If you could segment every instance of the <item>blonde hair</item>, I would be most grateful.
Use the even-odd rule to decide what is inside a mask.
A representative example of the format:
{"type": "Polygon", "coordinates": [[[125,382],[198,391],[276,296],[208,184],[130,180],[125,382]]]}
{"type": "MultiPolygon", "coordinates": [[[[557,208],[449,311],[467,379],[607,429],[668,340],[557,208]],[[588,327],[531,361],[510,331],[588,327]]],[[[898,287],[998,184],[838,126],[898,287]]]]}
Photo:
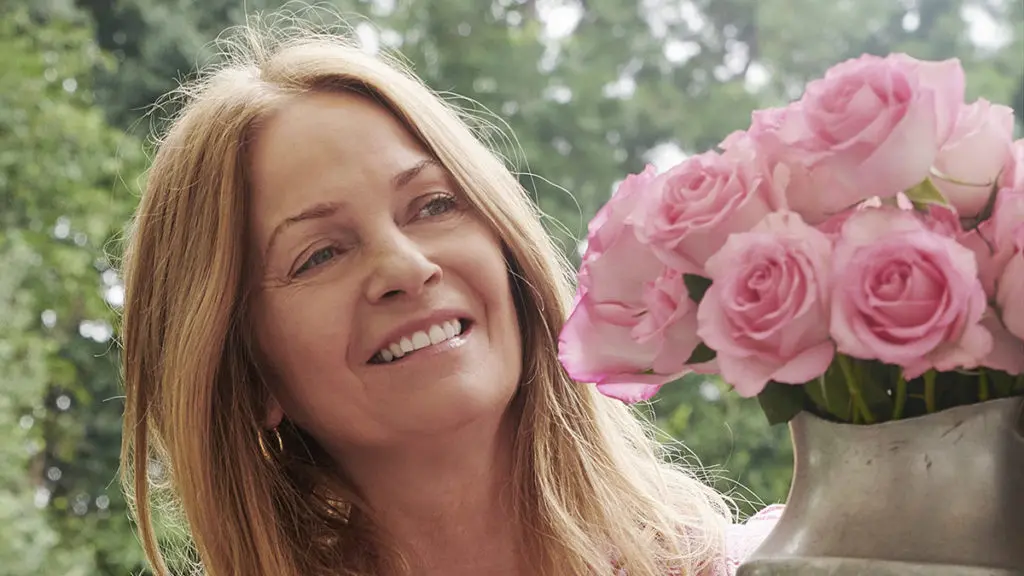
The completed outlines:
{"type": "Polygon", "coordinates": [[[328,476],[314,459],[273,466],[262,459],[258,441],[267,393],[247,334],[247,265],[248,145],[267,116],[295,95],[317,91],[351,91],[371,96],[393,113],[451,173],[471,202],[504,241],[524,345],[522,381],[514,407],[522,412],[514,443],[514,499],[535,574],[614,574],[618,565],[632,576],[698,573],[719,556],[729,511],[722,497],[683,468],[666,462],[649,429],[626,407],[567,377],[556,356],[557,340],[572,296],[570,269],[541,224],[541,215],[511,171],[476,137],[460,114],[393,58],[368,54],[340,37],[249,24],[229,46],[226,62],[180,90],[185,102],[159,145],[129,236],[124,261],[123,366],[127,400],[122,451],[123,480],[136,517],[143,545],[157,575],[170,574],[156,535],[153,508],[160,501],[159,478],[164,477],[187,524],[192,551],[184,567],[215,576],[365,575],[404,570],[400,552],[375,528],[370,511],[343,479],[328,476]],[[319,488],[327,486],[351,508],[342,516],[319,488]]]}

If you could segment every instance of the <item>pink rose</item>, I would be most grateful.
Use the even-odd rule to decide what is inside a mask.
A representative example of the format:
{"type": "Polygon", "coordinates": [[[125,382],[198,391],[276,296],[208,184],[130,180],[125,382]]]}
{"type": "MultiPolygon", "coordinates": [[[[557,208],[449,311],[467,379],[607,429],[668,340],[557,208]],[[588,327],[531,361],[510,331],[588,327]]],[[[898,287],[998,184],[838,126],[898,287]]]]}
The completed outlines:
{"type": "Polygon", "coordinates": [[[979,275],[990,299],[999,308],[987,311],[983,324],[992,334],[994,341],[993,352],[982,362],[983,366],[1013,374],[1024,374],[1024,291],[1024,201],[1024,185],[1015,179],[1015,175],[1024,178],[1024,140],[1014,144],[1017,157],[1016,168],[1011,161],[1004,170],[1000,183],[1004,186],[999,193],[992,218],[960,239],[962,243],[974,251],[979,267],[979,275]]]}
{"type": "Polygon", "coordinates": [[[990,225],[985,227],[987,237],[997,251],[1013,251],[1024,234],[1024,189],[1018,192],[1007,189],[1003,189],[999,192],[990,221],[990,225]]]}
{"type": "Polygon", "coordinates": [[[989,200],[993,183],[1004,167],[1005,159],[1011,155],[1011,149],[1014,120],[1012,108],[1000,105],[993,105],[982,98],[972,104],[962,106],[953,133],[939,151],[933,166],[938,172],[955,180],[976,185],[959,184],[937,177],[932,180],[961,217],[976,217],[989,200]]]}
{"type": "Polygon", "coordinates": [[[959,243],[973,252],[978,272],[978,277],[987,296],[990,300],[995,297],[996,283],[1006,263],[1007,259],[993,252],[993,246],[988,239],[984,229],[980,228],[961,233],[958,237],[959,243]]]}
{"type": "Polygon", "coordinates": [[[1013,191],[1024,193],[1024,139],[1019,139],[1012,144],[1005,165],[998,181],[1000,189],[1009,189],[1013,191]]]}
{"type": "Polygon", "coordinates": [[[1024,374],[1024,340],[1010,333],[999,318],[996,312],[990,308],[982,318],[982,326],[991,333],[993,340],[993,347],[991,353],[983,359],[980,365],[993,369],[1003,371],[1011,375],[1024,374]]]}
{"type": "Polygon", "coordinates": [[[699,305],[697,333],[707,345],[717,352],[717,361],[722,377],[744,397],[757,396],[770,380],[793,384],[802,384],[823,374],[833,360],[835,348],[829,337],[830,286],[828,260],[831,253],[831,242],[824,234],[806,224],[794,213],[779,212],[769,214],[751,231],[730,236],[722,249],[707,260],[706,270],[713,282],[699,305]]]}
{"type": "Polygon", "coordinates": [[[995,251],[991,263],[992,268],[997,277],[995,283],[995,299],[1001,313],[1002,320],[1009,332],[1024,340],[1024,191],[1016,192],[1004,189],[998,198],[992,221],[995,251]]]}
{"type": "Polygon", "coordinates": [[[809,172],[809,178],[794,180],[787,192],[788,207],[802,215],[807,222],[816,224],[873,196],[887,198],[918,184],[927,177],[940,146],[948,139],[964,97],[964,74],[957,60],[932,63],[919,61],[904,55],[892,55],[885,58],[866,55],[835,65],[823,78],[809,83],[802,99],[781,117],[773,116],[766,129],[772,135],[756,138],[768,154],[779,154],[809,172]]]}
{"type": "Polygon", "coordinates": [[[1018,192],[1005,188],[998,193],[992,217],[969,232],[962,234],[958,240],[973,251],[979,268],[979,277],[989,298],[997,298],[997,288],[1007,267],[1020,252],[1019,239],[1024,233],[1024,191],[1018,192]]]}
{"type": "MultiPolygon", "coordinates": [[[[980,279],[987,295],[998,308],[1001,325],[1017,338],[1024,339],[1024,271],[1024,186],[1018,191],[1006,186],[999,191],[991,218],[972,231],[961,236],[960,242],[973,251],[978,265],[980,279]]],[[[1010,186],[1015,185],[1012,181],[1013,173],[1011,168],[1009,178],[1003,182],[1010,186]]],[[[1018,170],[1024,163],[1017,163],[1018,170]]]]}
{"type": "Polygon", "coordinates": [[[644,173],[627,177],[616,193],[592,221],[588,237],[588,247],[581,266],[575,306],[560,335],[559,358],[569,374],[576,380],[595,383],[602,393],[631,403],[651,397],[661,385],[687,372],[684,364],[699,343],[696,333],[696,306],[689,297],[683,283],[683,272],[696,273],[697,269],[669,270],[637,237],[633,218],[654,177],[654,169],[649,167],[644,173]]]}
{"type": "Polygon", "coordinates": [[[1009,332],[1019,338],[1024,340],[1024,240],[1022,240],[1015,254],[1006,267],[998,282],[996,301],[1000,308],[1002,320],[1009,332]]]}
{"type": "Polygon", "coordinates": [[[831,333],[839,352],[862,359],[874,359],[903,367],[907,378],[916,378],[932,367],[943,371],[977,366],[992,350],[992,336],[979,324],[987,305],[984,291],[978,279],[973,253],[949,237],[929,230],[913,212],[892,208],[858,211],[845,223],[832,260],[833,283],[831,333]]]}
{"type": "Polygon", "coordinates": [[[1012,147],[997,183],[999,188],[992,216],[972,230],[960,236],[960,242],[974,251],[979,269],[979,274],[987,295],[995,299],[997,282],[1017,250],[1015,236],[1020,233],[1019,228],[1024,225],[1024,140],[1017,140],[1012,147]]]}
{"type": "Polygon", "coordinates": [[[887,58],[901,63],[914,70],[922,87],[935,93],[936,132],[939,147],[945,143],[952,133],[964,101],[966,79],[960,61],[955,58],[939,61],[926,61],[916,59],[906,54],[891,54],[887,58]]]}
{"type": "Polygon", "coordinates": [[[757,161],[752,149],[738,148],[721,154],[712,151],[689,158],[658,177],[652,185],[654,192],[646,201],[642,224],[638,229],[641,240],[648,244],[668,266],[679,269],[701,265],[723,245],[730,234],[749,230],[773,209],[770,204],[773,183],[757,161]]]}
{"type": "Polygon", "coordinates": [[[801,117],[802,113],[799,101],[783,107],[760,109],[753,111],[751,115],[751,124],[746,131],[737,130],[730,134],[719,144],[719,148],[726,150],[731,150],[752,145],[756,148],[758,156],[767,159],[771,162],[777,161],[786,155],[785,144],[782,139],[782,129],[787,123],[787,119],[791,116],[801,117]]]}
{"type": "Polygon", "coordinates": [[[639,174],[627,176],[618,186],[612,197],[595,215],[588,224],[587,249],[583,259],[598,257],[617,241],[619,237],[633,229],[633,221],[644,196],[649,196],[651,185],[656,176],[656,168],[652,165],[647,165],[644,171],[639,174]]]}

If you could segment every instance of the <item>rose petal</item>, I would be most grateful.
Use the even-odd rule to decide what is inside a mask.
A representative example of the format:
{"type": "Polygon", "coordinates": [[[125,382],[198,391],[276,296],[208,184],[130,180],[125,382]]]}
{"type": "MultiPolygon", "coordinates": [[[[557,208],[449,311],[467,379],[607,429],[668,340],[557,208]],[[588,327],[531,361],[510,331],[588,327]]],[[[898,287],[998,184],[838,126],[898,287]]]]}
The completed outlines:
{"type": "Polygon", "coordinates": [[[835,353],[835,344],[829,341],[807,349],[797,355],[777,369],[772,375],[772,380],[783,383],[794,384],[802,384],[810,381],[818,377],[826,371],[834,359],[835,353]]]}
{"type": "Polygon", "coordinates": [[[1019,338],[1024,339],[1024,250],[1018,252],[1011,258],[999,280],[996,298],[1002,313],[1002,320],[1009,332],[1019,338]]]}
{"type": "Polygon", "coordinates": [[[979,214],[989,200],[992,186],[1008,158],[1012,158],[1011,148],[1014,122],[1013,110],[1006,106],[994,105],[982,98],[972,104],[961,107],[955,128],[935,159],[935,167],[942,173],[957,180],[978,185],[961,185],[942,178],[934,178],[934,183],[955,208],[957,213],[964,217],[973,217],[979,214]]]}
{"type": "Polygon", "coordinates": [[[647,400],[654,396],[663,385],[676,378],[663,376],[645,375],[612,375],[595,385],[602,394],[628,403],[632,403],[647,400]]]}
{"type": "Polygon", "coordinates": [[[989,332],[993,339],[993,346],[991,352],[981,361],[980,365],[996,370],[1000,370],[1012,375],[1024,374],[1024,341],[1010,333],[999,319],[995,311],[990,309],[982,320],[982,324],[989,332]]]}

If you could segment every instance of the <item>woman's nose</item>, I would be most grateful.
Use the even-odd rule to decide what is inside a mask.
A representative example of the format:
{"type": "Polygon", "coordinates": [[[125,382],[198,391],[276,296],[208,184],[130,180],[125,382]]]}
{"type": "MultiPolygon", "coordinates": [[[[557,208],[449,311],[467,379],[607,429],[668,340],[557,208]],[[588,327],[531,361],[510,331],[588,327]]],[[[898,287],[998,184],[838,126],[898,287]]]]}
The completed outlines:
{"type": "Polygon", "coordinates": [[[378,249],[373,252],[370,277],[367,282],[366,298],[371,302],[375,303],[401,295],[418,296],[430,285],[438,283],[443,275],[440,266],[432,260],[418,243],[397,230],[379,243],[378,249]]]}

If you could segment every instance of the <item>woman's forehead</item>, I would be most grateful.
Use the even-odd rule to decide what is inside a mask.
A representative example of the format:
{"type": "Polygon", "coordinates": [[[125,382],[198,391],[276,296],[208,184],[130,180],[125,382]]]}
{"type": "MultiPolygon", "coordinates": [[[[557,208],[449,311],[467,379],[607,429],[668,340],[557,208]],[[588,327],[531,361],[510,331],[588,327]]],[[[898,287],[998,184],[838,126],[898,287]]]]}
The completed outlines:
{"type": "Polygon", "coordinates": [[[310,169],[343,164],[352,172],[404,170],[404,164],[429,156],[423,146],[394,115],[382,106],[365,97],[350,93],[313,93],[294,98],[280,108],[267,120],[257,136],[253,149],[253,175],[262,180],[293,179],[299,176],[316,176],[309,173],[310,169]]]}
{"type": "Polygon", "coordinates": [[[270,234],[267,228],[284,219],[292,218],[317,204],[328,202],[345,202],[349,197],[391,189],[409,174],[431,167],[432,158],[415,137],[385,108],[364,97],[352,94],[313,94],[297,98],[277,111],[262,127],[251,150],[250,166],[253,186],[252,211],[257,235],[270,234]]]}

